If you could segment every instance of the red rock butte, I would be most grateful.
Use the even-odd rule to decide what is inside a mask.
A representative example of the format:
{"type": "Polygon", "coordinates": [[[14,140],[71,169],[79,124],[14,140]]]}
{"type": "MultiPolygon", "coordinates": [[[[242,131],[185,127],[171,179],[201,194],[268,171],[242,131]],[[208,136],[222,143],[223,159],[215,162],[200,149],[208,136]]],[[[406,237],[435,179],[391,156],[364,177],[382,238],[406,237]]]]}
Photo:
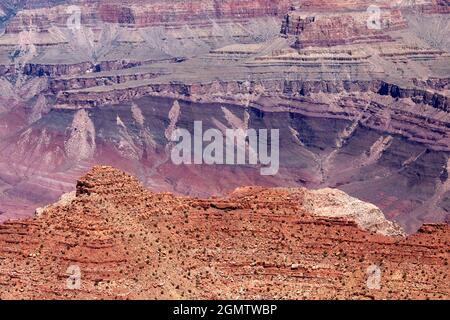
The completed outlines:
{"type": "MultiPolygon", "coordinates": [[[[413,235],[385,236],[378,229],[364,230],[355,220],[330,214],[339,211],[339,199],[344,193],[333,194],[331,190],[312,191],[302,188],[274,188],[252,187],[238,188],[226,197],[203,199],[175,196],[169,193],[154,193],[145,190],[135,178],[111,167],[102,166],[94,168],[77,182],[76,194],[67,195],[59,202],[40,210],[37,217],[3,223],[0,227],[0,299],[198,299],[428,299],[449,299],[449,226],[445,224],[426,224],[413,235]],[[69,285],[74,268],[80,270],[79,288],[73,288],[69,285]],[[370,278],[374,269],[380,272],[379,282],[373,286],[370,278]],[[325,212],[319,213],[321,208],[328,208],[325,212]]],[[[366,221],[375,208],[355,200],[360,212],[366,210],[366,221]]]]}

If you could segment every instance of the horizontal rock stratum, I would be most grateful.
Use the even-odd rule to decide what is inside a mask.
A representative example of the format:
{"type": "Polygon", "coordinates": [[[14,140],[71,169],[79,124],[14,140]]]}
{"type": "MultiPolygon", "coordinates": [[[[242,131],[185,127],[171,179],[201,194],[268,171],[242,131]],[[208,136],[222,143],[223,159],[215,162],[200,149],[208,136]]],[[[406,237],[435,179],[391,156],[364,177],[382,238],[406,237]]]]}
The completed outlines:
{"type": "Polygon", "coordinates": [[[397,223],[408,233],[415,233],[422,224],[450,221],[450,89],[450,43],[448,39],[450,4],[448,0],[389,1],[355,0],[221,0],[1,0],[0,5],[0,201],[0,221],[31,216],[36,208],[56,201],[62,194],[71,191],[75,180],[96,164],[107,164],[133,174],[150,190],[205,198],[213,195],[222,196],[243,185],[274,187],[338,188],[351,196],[377,205],[388,219],[397,223]],[[222,130],[237,128],[276,129],[280,132],[280,170],[276,176],[260,176],[258,167],[176,166],[171,162],[166,133],[176,127],[190,131],[194,121],[202,121],[206,128],[222,130]],[[374,4],[381,10],[378,28],[369,28],[374,4]],[[78,9],[80,14],[80,26],[76,25],[78,9]],[[178,109],[176,120],[169,116],[178,109]]]}
{"type": "Polygon", "coordinates": [[[77,192],[64,197],[60,202],[42,209],[37,217],[7,222],[0,226],[0,299],[68,299],[83,298],[132,299],[140,298],[161,299],[213,298],[218,299],[348,299],[413,299],[426,298],[449,299],[449,224],[426,224],[415,234],[406,236],[390,222],[386,221],[377,208],[332,189],[312,191],[302,188],[281,188],[245,187],[237,189],[226,197],[203,199],[175,196],[169,193],[153,193],[145,190],[136,179],[111,167],[95,167],[77,182],[77,192]],[[386,223],[397,232],[395,236],[385,236],[386,223]],[[378,225],[370,224],[371,214],[378,225]]]}

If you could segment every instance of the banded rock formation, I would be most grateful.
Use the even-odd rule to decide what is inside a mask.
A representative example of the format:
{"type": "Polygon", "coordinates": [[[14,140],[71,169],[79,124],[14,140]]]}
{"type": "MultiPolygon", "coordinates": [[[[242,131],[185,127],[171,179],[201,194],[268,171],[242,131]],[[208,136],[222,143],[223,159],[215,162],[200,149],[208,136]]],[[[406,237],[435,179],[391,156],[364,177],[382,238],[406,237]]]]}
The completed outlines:
{"type": "Polygon", "coordinates": [[[450,70],[449,50],[445,45],[448,1],[422,1],[427,7],[405,8],[402,1],[376,1],[392,26],[373,33],[363,30],[370,0],[310,1],[70,1],[11,0],[0,3],[6,33],[0,36],[0,221],[15,217],[31,215],[35,208],[56,201],[60,195],[73,189],[73,181],[97,163],[112,165],[135,175],[152,191],[164,190],[191,196],[224,195],[242,184],[251,185],[320,188],[338,188],[359,199],[373,203],[409,233],[414,232],[425,222],[448,222],[450,212],[448,87],[450,70]],[[175,166],[169,159],[166,133],[175,127],[190,130],[195,120],[202,120],[205,127],[219,129],[240,127],[280,129],[280,171],[275,177],[260,177],[257,168],[250,166],[175,166]],[[285,15],[293,17],[317,17],[301,35],[295,34],[295,19],[289,21],[289,36],[280,33],[285,15]],[[68,6],[74,4],[82,7],[81,30],[67,29],[68,6]],[[178,122],[170,118],[172,107],[180,103],[178,122]],[[307,47],[295,45],[295,38],[300,36],[307,47]],[[409,18],[412,13],[420,30],[415,29],[409,18]],[[372,39],[356,39],[362,34],[372,39]]]}
{"type": "Polygon", "coordinates": [[[105,23],[116,23],[126,26],[139,28],[158,25],[170,25],[181,26],[186,23],[199,26],[211,24],[211,19],[223,20],[248,21],[249,18],[255,18],[267,16],[282,16],[288,10],[290,1],[284,0],[270,1],[266,0],[242,1],[227,0],[223,1],[203,0],[180,1],[174,0],[168,0],[144,1],[140,0],[122,1],[112,0],[80,1],[72,1],[56,1],[52,4],[43,2],[36,6],[29,5],[12,17],[6,28],[6,33],[16,33],[34,28],[42,32],[47,31],[52,25],[65,26],[68,19],[73,12],[66,9],[72,5],[78,6],[82,15],[82,23],[90,25],[105,23]]]}
{"type": "Polygon", "coordinates": [[[303,48],[311,46],[332,46],[346,44],[394,41],[386,32],[388,30],[399,30],[407,27],[406,22],[402,16],[400,10],[391,10],[380,14],[379,26],[375,28],[368,28],[368,22],[370,18],[370,13],[364,12],[332,13],[318,13],[318,14],[295,11],[288,13],[284,19],[281,32],[286,35],[295,35],[296,39],[294,45],[295,48],[303,48]]]}
{"type": "MultiPolygon", "coordinates": [[[[82,299],[86,298],[127,299],[186,299],[190,298],[239,299],[342,299],[346,298],[371,299],[421,299],[425,298],[448,299],[450,295],[448,286],[449,266],[449,225],[424,225],[416,234],[409,236],[387,236],[363,230],[351,219],[324,214],[317,215],[310,211],[309,203],[313,200],[315,210],[324,205],[334,210],[327,199],[323,204],[321,196],[331,193],[327,190],[317,193],[302,189],[247,187],[238,189],[225,198],[197,199],[145,191],[136,179],[110,167],[95,167],[77,183],[76,198],[48,207],[38,217],[8,222],[0,226],[0,299],[82,299]],[[373,279],[367,281],[375,267],[380,271],[379,283],[372,285],[373,279]]],[[[335,200],[346,195],[334,194],[335,200]]]]}

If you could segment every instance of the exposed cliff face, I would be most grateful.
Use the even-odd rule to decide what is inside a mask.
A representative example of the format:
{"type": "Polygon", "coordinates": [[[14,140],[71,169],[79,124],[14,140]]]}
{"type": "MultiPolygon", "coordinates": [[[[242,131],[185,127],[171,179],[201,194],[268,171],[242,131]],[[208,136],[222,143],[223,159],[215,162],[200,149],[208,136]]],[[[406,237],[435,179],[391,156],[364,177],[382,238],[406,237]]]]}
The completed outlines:
{"type": "MultiPolygon", "coordinates": [[[[348,217],[333,217],[308,211],[312,200],[317,210],[323,205],[340,211],[340,202],[331,204],[322,198],[331,191],[310,192],[304,189],[291,189],[239,188],[227,197],[202,200],[145,191],[135,179],[109,167],[96,167],[77,182],[77,196],[46,208],[36,218],[6,223],[0,226],[0,249],[2,256],[0,263],[0,298],[5,299],[66,299],[89,298],[136,299],[190,299],[199,298],[232,299],[349,299],[422,299],[426,298],[447,299],[450,293],[445,281],[449,271],[448,261],[449,225],[427,225],[422,227],[417,234],[406,237],[389,237],[361,229],[348,217]],[[379,278],[371,279],[374,267],[379,273],[379,278]]],[[[340,199],[345,194],[333,194],[333,199],[340,199]]],[[[366,206],[362,202],[353,209],[366,206]]]]}
{"type": "MultiPolygon", "coordinates": [[[[272,1],[264,0],[242,1],[230,0],[220,1],[204,0],[178,1],[174,0],[166,1],[144,1],[140,0],[122,1],[100,0],[93,1],[79,0],[68,0],[38,1],[23,0],[21,1],[6,1],[0,8],[5,12],[3,20],[10,20],[6,28],[6,33],[15,33],[33,28],[39,31],[46,31],[53,25],[64,26],[71,13],[66,10],[70,5],[78,5],[81,9],[83,23],[90,25],[102,23],[116,23],[126,26],[131,26],[140,28],[157,25],[165,25],[179,26],[185,24],[202,26],[210,24],[209,19],[224,21],[228,20],[243,21],[254,18],[266,16],[284,16],[289,9],[313,12],[324,12],[345,11],[349,9],[365,12],[368,7],[374,4],[373,1],[364,0],[316,1],[296,1],[280,0],[272,1]]],[[[385,10],[407,9],[412,5],[416,6],[420,12],[435,13],[449,13],[449,7],[448,0],[409,1],[396,0],[394,1],[377,1],[376,5],[385,10]]],[[[386,22],[401,25],[403,24],[399,11],[393,11],[384,17],[386,22]]],[[[336,20],[329,27],[334,30],[342,21],[336,20]]]]}
{"type": "Polygon", "coordinates": [[[221,195],[240,185],[337,187],[360,199],[374,203],[409,232],[417,230],[423,222],[440,222],[448,220],[450,187],[448,180],[449,124],[448,111],[450,60],[449,52],[439,39],[426,36],[445,32],[440,23],[447,16],[430,12],[442,12],[444,1],[432,1],[425,6],[404,8],[395,1],[377,2],[382,9],[382,30],[367,30],[367,8],[373,1],[315,1],[288,2],[279,1],[26,1],[21,4],[11,2],[9,8],[15,8],[7,19],[8,32],[0,38],[0,191],[0,220],[30,214],[37,207],[55,201],[61,194],[72,189],[72,181],[97,163],[110,164],[136,174],[148,188],[198,196],[221,195]],[[280,173],[274,177],[261,177],[256,167],[174,166],[167,152],[167,136],[176,127],[190,129],[194,120],[202,120],[207,128],[232,128],[241,123],[251,127],[281,129],[280,173]],[[66,25],[70,3],[82,6],[82,24],[80,30],[69,30],[66,25]],[[424,33],[406,25],[401,13],[420,14],[424,33]],[[179,103],[178,117],[170,117],[172,108],[179,103]]]}
{"type": "Polygon", "coordinates": [[[332,46],[345,44],[393,41],[386,31],[403,29],[407,27],[406,22],[403,18],[400,10],[385,11],[380,16],[377,28],[370,29],[367,27],[370,17],[370,13],[363,11],[359,12],[319,14],[311,13],[306,13],[299,11],[293,11],[287,14],[284,19],[281,30],[282,34],[295,36],[294,48],[304,48],[310,46],[332,46]]]}
{"type": "MultiPolygon", "coordinates": [[[[0,5],[0,9],[3,13],[0,17],[0,23],[8,21],[6,32],[15,33],[32,28],[42,31],[48,30],[51,25],[64,26],[71,13],[67,12],[67,7],[74,5],[80,6],[82,13],[82,21],[87,24],[112,23],[137,27],[166,24],[177,25],[188,23],[192,25],[202,25],[210,23],[207,19],[229,19],[243,21],[252,18],[270,15],[282,17],[290,9],[314,12],[322,12],[345,11],[349,9],[364,11],[374,3],[368,0],[352,0],[326,1],[322,0],[294,1],[281,0],[271,1],[266,0],[242,1],[228,0],[224,1],[202,0],[180,1],[171,0],[167,1],[149,1],[135,0],[125,1],[97,0],[93,1],[79,0],[4,0],[0,5]]],[[[377,1],[376,5],[383,9],[389,10],[393,8],[407,9],[412,5],[416,6],[421,12],[434,13],[449,13],[449,5],[448,0],[439,0],[413,1],[396,0],[392,1],[377,1]]]]}
{"type": "Polygon", "coordinates": [[[138,27],[148,26],[153,24],[172,23],[177,24],[186,22],[194,24],[196,23],[205,23],[206,18],[223,19],[234,19],[241,20],[269,15],[279,16],[284,14],[287,10],[289,6],[289,1],[285,0],[272,1],[266,0],[246,1],[248,0],[240,1],[231,0],[219,1],[191,1],[187,2],[173,1],[159,1],[159,3],[140,4],[106,3],[100,5],[99,10],[102,21],[115,23],[128,24],[132,24],[138,27]]]}
{"type": "Polygon", "coordinates": [[[334,217],[345,218],[353,221],[362,229],[390,236],[398,236],[404,234],[402,229],[394,223],[387,220],[379,208],[371,204],[363,202],[355,198],[349,196],[340,190],[327,188],[305,192],[303,206],[305,209],[315,215],[329,217],[334,217]]]}
{"type": "MultiPolygon", "coordinates": [[[[393,98],[409,98],[417,103],[422,103],[447,112],[449,107],[449,97],[443,94],[436,93],[425,89],[415,88],[408,88],[378,80],[366,81],[340,80],[319,80],[315,81],[289,80],[266,80],[259,82],[250,82],[250,91],[257,87],[267,95],[274,95],[283,94],[297,96],[308,96],[312,94],[323,93],[332,94],[360,92],[365,93],[370,92],[382,95],[388,95],[393,98]]],[[[134,82],[135,86],[123,87],[112,87],[108,90],[95,91],[87,90],[70,90],[62,92],[58,98],[58,104],[65,106],[78,107],[94,107],[108,103],[115,104],[128,101],[132,99],[146,96],[161,92],[168,96],[185,97],[208,95],[213,92],[224,95],[237,95],[242,92],[240,86],[235,82],[230,82],[197,84],[171,83],[165,84],[148,82],[144,83],[134,82]],[[217,91],[218,86],[221,91],[217,91]]],[[[83,86],[78,81],[73,80],[75,88],[83,86]]]]}
{"type": "MultiPolygon", "coordinates": [[[[448,202],[434,201],[449,192],[447,181],[447,166],[449,130],[443,118],[424,123],[424,109],[415,110],[412,103],[396,102],[391,98],[374,95],[365,99],[355,96],[344,96],[340,101],[333,95],[319,95],[305,98],[263,96],[251,102],[249,108],[223,101],[211,103],[169,98],[143,97],[128,103],[88,109],[55,109],[43,115],[25,131],[10,126],[8,138],[1,144],[4,151],[3,178],[7,183],[3,201],[23,195],[40,206],[55,200],[60,193],[72,190],[70,182],[96,162],[115,165],[139,176],[151,190],[162,190],[185,194],[205,196],[225,193],[242,184],[276,186],[338,187],[359,198],[381,207],[388,217],[397,221],[409,232],[416,231],[424,221],[444,221],[449,209],[448,202]],[[167,132],[172,125],[193,132],[193,121],[202,121],[204,128],[233,128],[233,119],[243,120],[251,128],[280,129],[280,171],[275,177],[260,176],[258,166],[240,166],[174,165],[167,150],[167,132]],[[174,105],[180,105],[175,125],[170,117],[174,105]],[[10,176],[8,172],[21,172],[18,176],[10,176]],[[319,99],[329,103],[316,103],[319,99]]],[[[17,211],[3,207],[9,217],[17,211]]]]}
{"type": "Polygon", "coordinates": [[[266,0],[240,1],[231,0],[221,1],[206,0],[178,1],[174,0],[166,1],[162,0],[154,1],[111,1],[102,0],[98,1],[54,1],[57,3],[43,3],[38,6],[28,6],[27,10],[20,11],[9,23],[6,29],[6,33],[16,33],[33,28],[39,31],[46,31],[53,25],[64,26],[72,12],[65,10],[71,5],[76,5],[80,7],[82,14],[82,22],[89,25],[105,23],[116,23],[126,26],[131,26],[139,28],[157,25],[164,25],[181,26],[185,24],[196,25],[209,25],[212,19],[219,21],[223,20],[248,21],[248,19],[269,16],[283,16],[288,9],[290,1],[284,0],[270,1],[266,0]]]}

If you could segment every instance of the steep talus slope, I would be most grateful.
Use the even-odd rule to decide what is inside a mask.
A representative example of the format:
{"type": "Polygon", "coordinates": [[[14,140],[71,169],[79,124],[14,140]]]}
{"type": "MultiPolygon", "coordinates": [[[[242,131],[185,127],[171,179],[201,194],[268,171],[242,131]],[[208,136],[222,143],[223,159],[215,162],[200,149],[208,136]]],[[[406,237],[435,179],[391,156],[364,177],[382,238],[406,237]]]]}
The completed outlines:
{"type": "MultiPolygon", "coordinates": [[[[311,200],[315,201],[314,208],[320,209],[322,197],[305,189],[246,187],[237,189],[227,197],[204,199],[177,197],[168,193],[152,193],[144,190],[136,179],[110,167],[96,167],[78,181],[76,195],[43,210],[38,217],[8,222],[0,226],[0,299],[46,298],[111,298],[122,299],[145,298],[310,299],[326,298],[399,299],[433,298],[448,299],[450,294],[448,286],[449,266],[449,225],[424,225],[416,234],[406,237],[399,235],[394,237],[364,230],[349,218],[328,216],[325,211],[317,215],[310,211],[311,200]]],[[[326,199],[323,204],[331,210],[339,210],[341,203],[331,204],[326,199]]],[[[364,210],[365,204],[360,203],[359,207],[364,210]]],[[[331,191],[323,190],[322,196],[331,191]]],[[[340,198],[343,194],[330,196],[340,198]]]]}

